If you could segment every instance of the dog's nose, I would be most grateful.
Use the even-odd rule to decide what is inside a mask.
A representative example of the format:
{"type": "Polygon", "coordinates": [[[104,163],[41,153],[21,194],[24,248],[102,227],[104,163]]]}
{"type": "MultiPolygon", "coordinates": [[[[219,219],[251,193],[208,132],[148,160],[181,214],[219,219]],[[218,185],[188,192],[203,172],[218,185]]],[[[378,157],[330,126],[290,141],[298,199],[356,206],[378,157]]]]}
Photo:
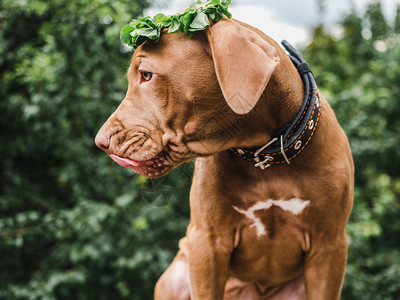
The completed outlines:
{"type": "Polygon", "coordinates": [[[95,144],[101,149],[106,152],[107,152],[108,148],[109,148],[110,140],[110,136],[102,131],[99,131],[95,138],[95,144]]]}

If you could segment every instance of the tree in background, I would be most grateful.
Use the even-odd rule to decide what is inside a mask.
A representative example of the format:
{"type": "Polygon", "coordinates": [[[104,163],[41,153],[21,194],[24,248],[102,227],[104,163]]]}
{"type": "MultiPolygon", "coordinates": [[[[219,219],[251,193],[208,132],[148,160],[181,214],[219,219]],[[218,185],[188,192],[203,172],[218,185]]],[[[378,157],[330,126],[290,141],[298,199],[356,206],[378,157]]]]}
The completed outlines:
{"type": "Polygon", "coordinates": [[[323,24],[313,31],[313,40],[303,52],[313,69],[319,87],[335,110],[339,120],[350,139],[356,168],[354,209],[348,226],[349,240],[349,259],[342,299],[361,299],[365,300],[394,299],[400,298],[400,204],[400,153],[398,149],[400,138],[400,67],[400,36],[398,30],[398,12],[393,28],[384,16],[379,2],[373,2],[368,8],[363,18],[356,13],[355,9],[342,20],[335,32],[330,32],[323,24]]]}
{"type": "Polygon", "coordinates": [[[372,40],[375,40],[385,38],[389,33],[390,27],[387,22],[383,14],[382,9],[381,2],[379,1],[375,1],[369,5],[367,10],[365,14],[367,20],[369,24],[368,25],[372,35],[371,36],[372,40]]]}
{"type": "Polygon", "coordinates": [[[140,15],[149,4],[147,0],[33,0],[25,1],[3,0],[0,4],[0,251],[0,299],[151,299],[154,282],[169,263],[176,251],[178,238],[184,235],[188,213],[187,194],[190,178],[190,170],[179,170],[160,181],[150,181],[142,177],[134,177],[117,166],[94,145],[94,137],[98,129],[124,97],[127,85],[126,72],[132,54],[119,43],[119,31],[132,17],[140,15]]]}
{"type": "Polygon", "coordinates": [[[400,33],[400,3],[398,6],[397,4],[397,8],[396,15],[394,25],[394,32],[396,33],[400,33]]]}

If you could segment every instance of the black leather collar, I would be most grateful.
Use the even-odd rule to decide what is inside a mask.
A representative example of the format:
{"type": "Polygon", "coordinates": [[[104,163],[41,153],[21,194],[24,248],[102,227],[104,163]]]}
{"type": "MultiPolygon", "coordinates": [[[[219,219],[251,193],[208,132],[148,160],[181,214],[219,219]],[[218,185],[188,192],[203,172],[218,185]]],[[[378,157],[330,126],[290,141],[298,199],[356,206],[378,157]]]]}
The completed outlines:
{"type": "Polygon", "coordinates": [[[319,96],[316,84],[311,70],[309,66],[296,49],[290,44],[283,39],[282,44],[287,51],[290,58],[297,69],[302,79],[305,89],[305,97],[301,108],[294,119],[277,133],[273,137],[273,139],[262,147],[250,149],[233,148],[232,151],[241,157],[254,163],[257,168],[265,169],[273,165],[289,163],[303,151],[310,141],[316,130],[321,113],[319,96]]]}

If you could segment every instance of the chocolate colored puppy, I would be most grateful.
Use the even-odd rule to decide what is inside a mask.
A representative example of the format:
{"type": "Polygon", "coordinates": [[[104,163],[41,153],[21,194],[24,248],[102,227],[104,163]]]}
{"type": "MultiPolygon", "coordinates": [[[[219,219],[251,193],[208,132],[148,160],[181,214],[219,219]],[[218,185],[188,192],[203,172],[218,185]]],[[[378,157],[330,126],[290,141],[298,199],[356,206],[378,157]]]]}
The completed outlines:
{"type": "Polygon", "coordinates": [[[196,158],[196,165],[190,197],[191,217],[186,236],[180,241],[180,249],[175,259],[157,283],[155,294],[156,300],[203,299],[299,299],[322,300],[339,299],[347,258],[347,243],[345,228],[352,207],[353,191],[353,163],[348,141],[328,103],[321,95],[312,106],[318,109],[318,125],[315,129],[309,120],[304,130],[313,130],[307,145],[299,145],[299,155],[286,157],[290,164],[269,165],[271,158],[255,167],[255,163],[244,159],[230,150],[234,147],[239,154],[243,149],[260,148],[265,145],[301,111],[306,89],[299,73],[288,56],[278,44],[262,32],[241,22],[223,19],[191,38],[182,33],[162,34],[159,43],[147,41],[136,50],[128,72],[129,86],[125,99],[100,130],[96,138],[96,144],[120,164],[149,177],[163,176],[180,164],[196,158]]]}

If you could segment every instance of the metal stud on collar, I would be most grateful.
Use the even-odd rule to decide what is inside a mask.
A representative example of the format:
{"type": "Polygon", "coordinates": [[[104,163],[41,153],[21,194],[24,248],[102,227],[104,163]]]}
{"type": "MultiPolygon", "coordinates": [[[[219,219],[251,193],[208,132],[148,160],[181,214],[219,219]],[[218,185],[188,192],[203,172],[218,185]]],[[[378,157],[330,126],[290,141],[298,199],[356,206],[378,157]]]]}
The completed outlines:
{"type": "Polygon", "coordinates": [[[314,126],[314,121],[312,120],[310,120],[309,126],[309,130],[312,130],[314,126]]]}
{"type": "Polygon", "coordinates": [[[302,145],[302,141],[300,140],[298,141],[297,141],[294,147],[295,150],[298,150],[302,145]]]}
{"type": "Polygon", "coordinates": [[[237,151],[239,154],[244,155],[245,153],[243,150],[238,148],[237,151]]]}

